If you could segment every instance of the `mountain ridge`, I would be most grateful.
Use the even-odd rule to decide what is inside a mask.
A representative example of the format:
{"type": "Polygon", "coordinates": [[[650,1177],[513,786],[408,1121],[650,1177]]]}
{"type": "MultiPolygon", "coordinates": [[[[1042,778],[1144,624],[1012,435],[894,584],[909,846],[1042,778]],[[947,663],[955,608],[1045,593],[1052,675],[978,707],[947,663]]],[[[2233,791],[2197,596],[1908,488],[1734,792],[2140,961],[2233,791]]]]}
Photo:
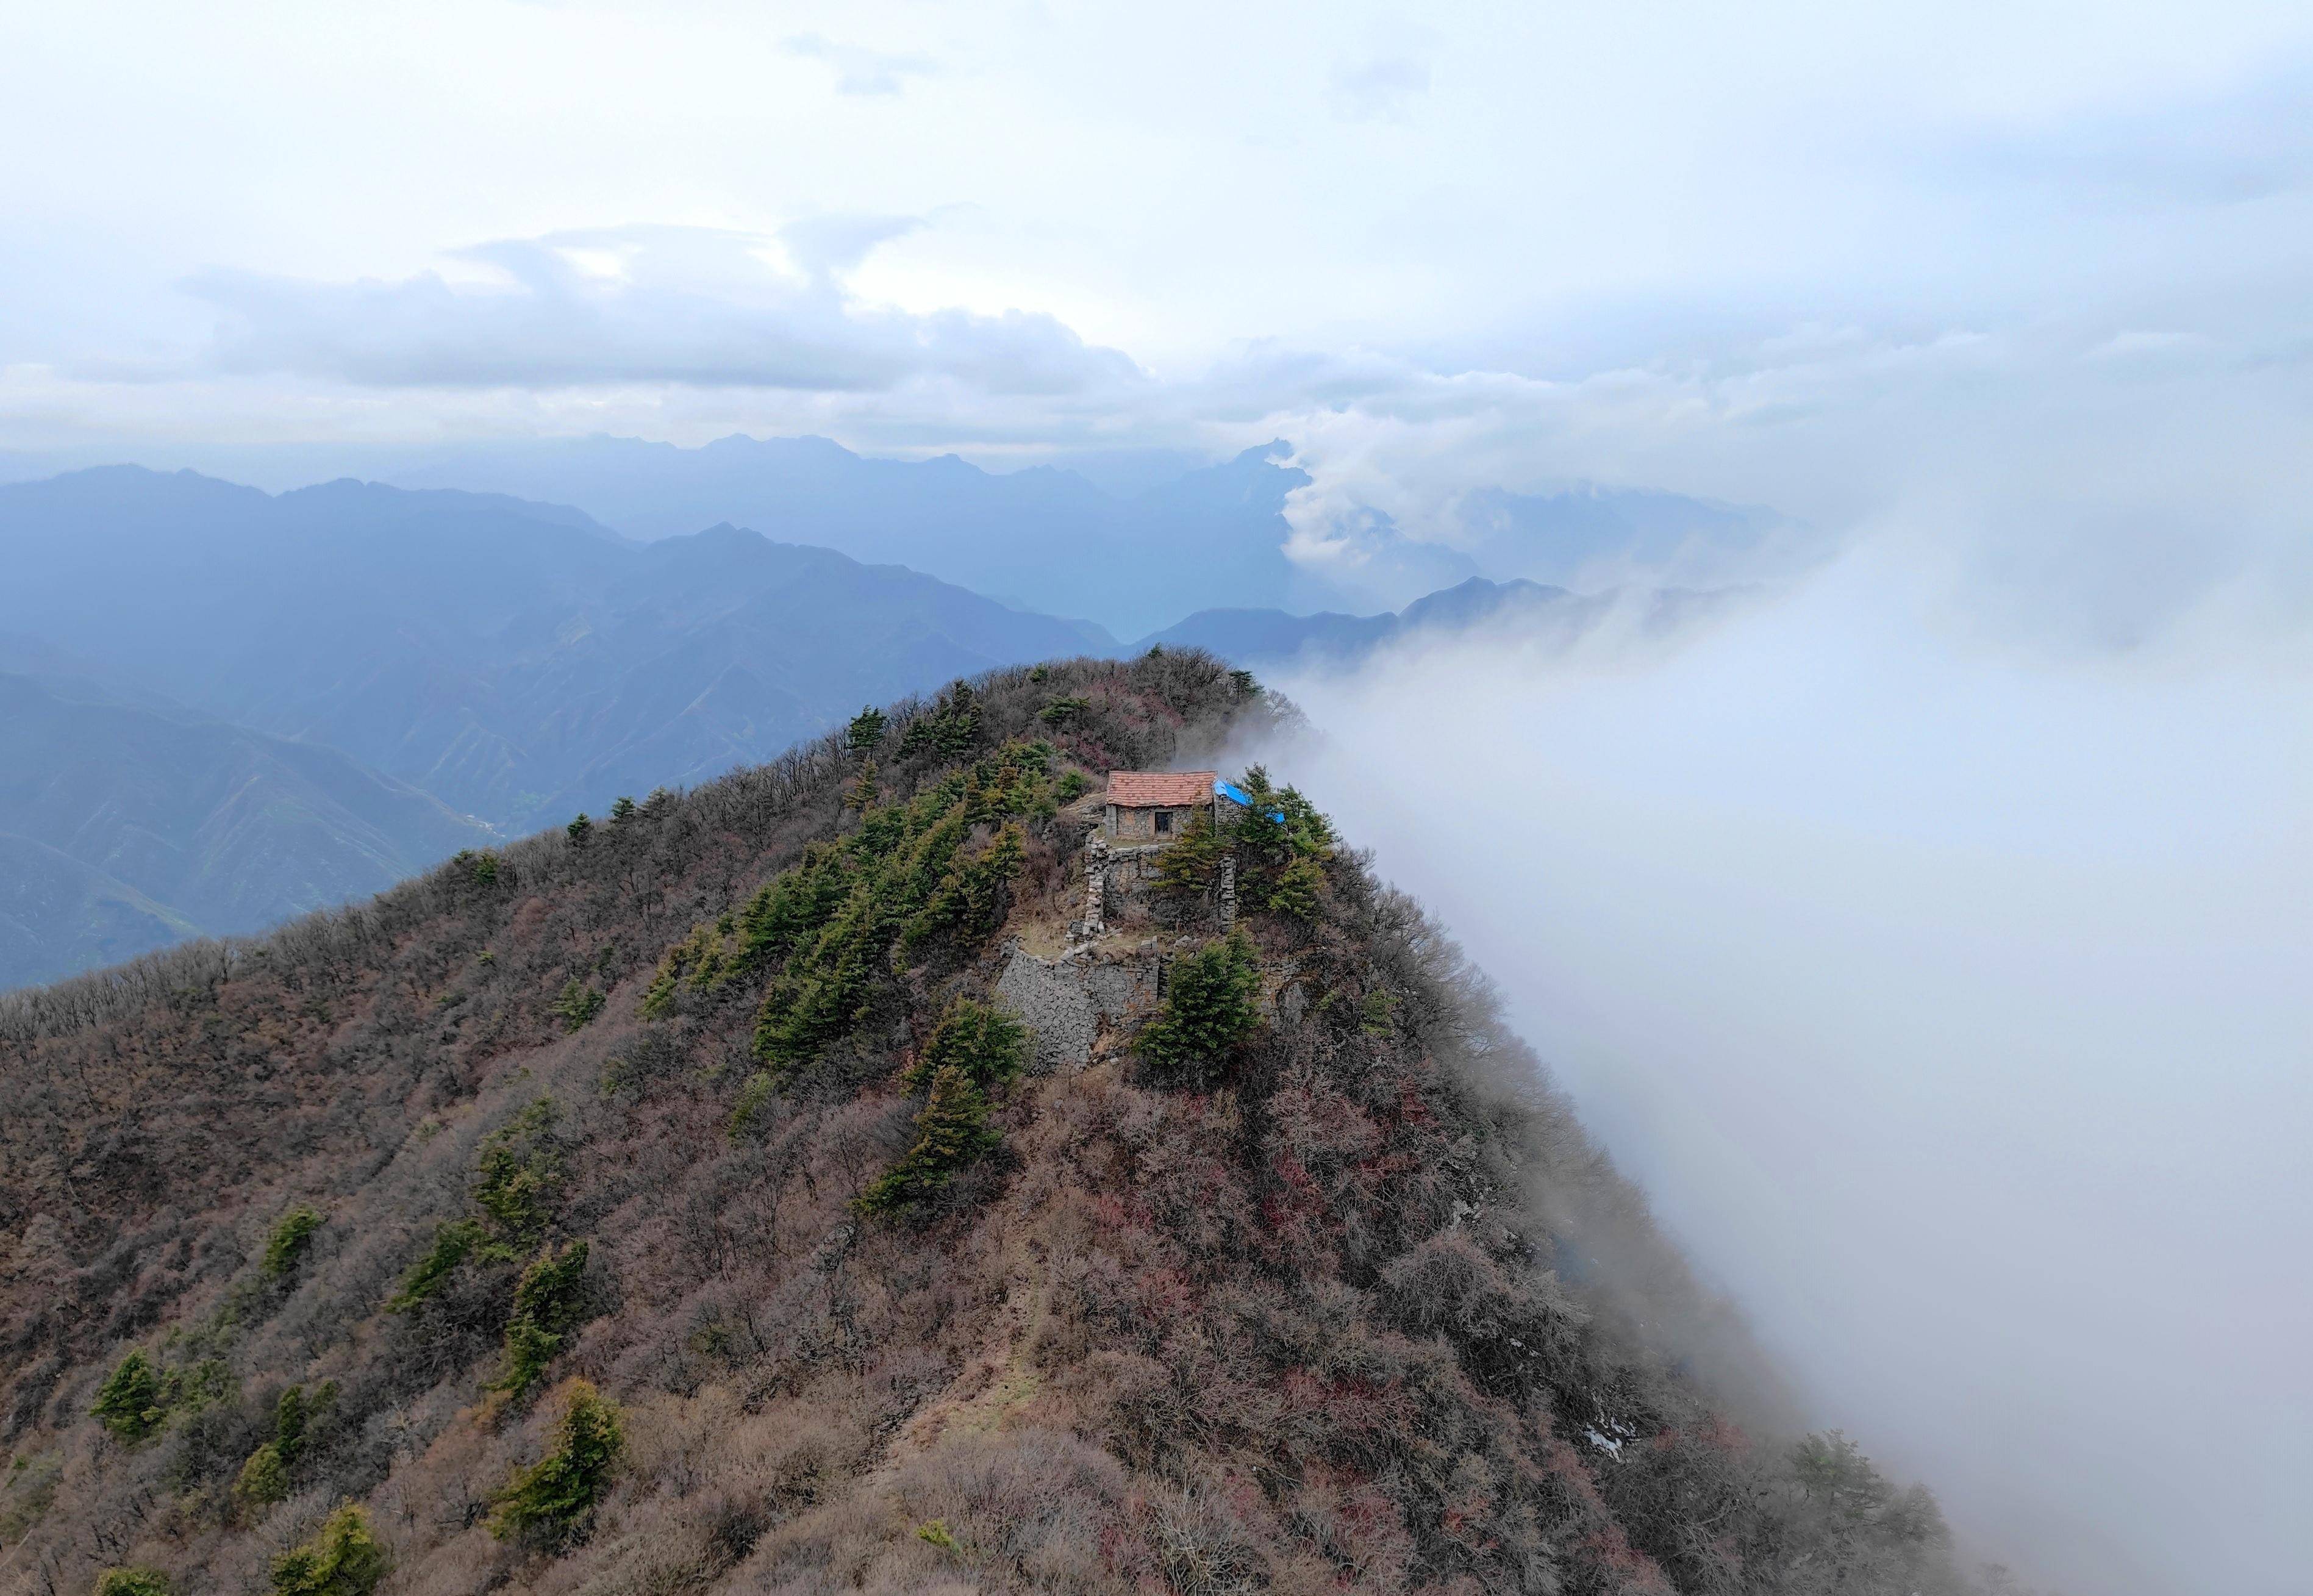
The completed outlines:
{"type": "Polygon", "coordinates": [[[325,1557],[359,1591],[1152,1592],[1662,1593],[1965,1592],[1931,1497],[1894,1487],[1840,1436],[1791,1438],[1779,1385],[1558,1099],[1445,936],[1285,788],[1228,834],[1240,918],[1220,934],[1210,839],[1191,828],[1165,878],[1120,902],[1083,977],[1162,962],[1161,992],[1099,1030],[1082,1065],[1030,1070],[996,998],[1005,971],[1082,903],[1085,816],[1066,800],[1105,768],[1174,766],[1289,721],[1291,711],[1209,656],[1171,649],[1125,664],[1081,660],[995,673],[678,797],[453,861],[364,904],[0,1001],[0,1221],[20,1240],[0,1273],[3,1596],[87,1586],[108,1564],[194,1596],[293,1582],[325,1557]]]}
{"type": "Polygon", "coordinates": [[[602,436],[509,448],[455,449],[388,472],[395,481],[422,486],[479,488],[581,503],[600,517],[652,542],[723,520],[757,527],[779,539],[835,549],[869,563],[896,563],[978,591],[1001,591],[1042,613],[1097,615],[1105,625],[1142,628],[1227,591],[1283,601],[1293,585],[1282,513],[1286,497],[1309,480],[1303,472],[1275,463],[1282,445],[1268,444],[1136,493],[1112,495],[1076,473],[1053,466],[993,473],[952,454],[915,461],[860,455],[825,437],[756,438],[734,433],[695,448],[602,436]]]}

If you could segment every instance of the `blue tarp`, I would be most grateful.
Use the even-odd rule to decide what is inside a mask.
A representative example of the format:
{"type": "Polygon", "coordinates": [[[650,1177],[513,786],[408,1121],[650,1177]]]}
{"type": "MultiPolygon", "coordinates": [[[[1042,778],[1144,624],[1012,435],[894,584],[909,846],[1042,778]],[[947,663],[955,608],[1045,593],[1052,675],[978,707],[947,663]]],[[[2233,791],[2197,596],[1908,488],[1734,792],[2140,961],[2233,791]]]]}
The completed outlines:
{"type": "MultiPolygon", "coordinates": [[[[1253,801],[1249,794],[1228,781],[1217,779],[1214,784],[1214,790],[1217,795],[1227,798],[1239,806],[1249,808],[1253,807],[1253,801]]],[[[1272,809],[1267,813],[1271,819],[1280,824],[1286,819],[1282,810],[1272,809]]]]}

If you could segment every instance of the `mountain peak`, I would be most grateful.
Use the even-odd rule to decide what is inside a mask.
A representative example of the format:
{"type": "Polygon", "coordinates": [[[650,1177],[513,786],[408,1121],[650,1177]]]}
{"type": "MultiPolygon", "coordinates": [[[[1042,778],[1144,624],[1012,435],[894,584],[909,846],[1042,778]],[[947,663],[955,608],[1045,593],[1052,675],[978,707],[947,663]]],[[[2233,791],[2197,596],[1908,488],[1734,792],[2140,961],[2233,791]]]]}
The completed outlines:
{"type": "Polygon", "coordinates": [[[1189,651],[1003,671],[856,720],[777,764],[454,860],[366,905],[233,951],[198,948],[0,1007],[19,1091],[0,1124],[0,1212],[23,1242],[0,1291],[20,1470],[1,1486],[19,1550],[67,1590],[128,1554],[186,1590],[238,1583],[297,1546],[353,1548],[409,1590],[656,1586],[720,1592],[862,1590],[1575,1592],[1796,1590],[1828,1565],[1856,1592],[1957,1592],[1933,1500],[1897,1491],[1840,1436],[1776,1441],[1773,1389],[1555,1096],[1503,1083],[1538,1071],[1436,928],[1381,886],[1298,793],[1244,772],[1251,807],[1192,821],[1151,877],[1101,845],[1101,820],[1075,799],[1116,767],[1163,770],[1272,726],[1273,701],[1209,657],[1189,651]]]}

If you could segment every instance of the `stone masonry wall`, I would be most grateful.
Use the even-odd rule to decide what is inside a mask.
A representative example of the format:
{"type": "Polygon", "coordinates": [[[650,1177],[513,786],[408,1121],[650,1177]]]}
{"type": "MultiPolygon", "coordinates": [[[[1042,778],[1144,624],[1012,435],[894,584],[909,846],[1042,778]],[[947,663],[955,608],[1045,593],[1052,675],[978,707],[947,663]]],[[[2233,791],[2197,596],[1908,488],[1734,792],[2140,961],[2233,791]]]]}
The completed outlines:
{"type": "Polygon", "coordinates": [[[1115,1027],[1152,1010],[1158,998],[1159,962],[1153,954],[1118,957],[1078,949],[1050,962],[1015,947],[997,983],[996,994],[1018,1013],[1033,1036],[1034,1068],[1040,1072],[1063,1067],[1077,1068],[1087,1063],[1104,1025],[1115,1027]]]}

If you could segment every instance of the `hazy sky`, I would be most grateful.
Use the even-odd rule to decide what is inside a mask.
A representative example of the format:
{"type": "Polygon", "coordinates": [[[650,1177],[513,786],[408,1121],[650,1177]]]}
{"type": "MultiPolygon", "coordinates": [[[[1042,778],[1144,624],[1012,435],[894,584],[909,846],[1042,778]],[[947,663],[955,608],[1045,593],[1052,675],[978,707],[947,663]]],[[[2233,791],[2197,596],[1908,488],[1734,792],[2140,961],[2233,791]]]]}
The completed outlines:
{"type": "Polygon", "coordinates": [[[1134,446],[1216,454],[1283,436],[1315,480],[1291,507],[1297,559],[1353,576],[1377,511],[1412,536],[1453,540],[1459,494],[1590,480],[1772,505],[1857,551],[1774,604],[1666,658],[1588,660],[1577,674],[1491,645],[1308,689],[1338,752],[1306,777],[1488,962],[1595,1122],[1835,1417],[1946,1491],[1962,1520],[2089,1590],[2300,1589],[2309,1255],[2306,939],[2313,536],[2313,9],[2301,1],[1378,6],[449,4],[0,4],[0,451],[179,461],[222,443],[416,441],[605,431],[676,440],[817,431],[872,453],[959,451],[990,465],[1134,446]],[[1413,780],[1467,792],[1466,826],[1406,807],[1413,780]]]}
{"type": "Polygon", "coordinates": [[[2163,530],[2154,578],[2209,578],[2307,498],[2313,323],[2313,10],[2290,3],[1368,6],[457,4],[5,6],[0,102],[0,449],[110,448],[159,457],[168,443],[611,431],[696,442],[729,431],[822,431],[861,448],[1025,460],[1091,444],[1226,450],[1285,435],[1319,480],[1296,508],[1303,559],[1355,565],[1359,508],[1443,538],[1463,489],[1590,479],[1753,500],[1840,528],[1930,499],[1956,516],[2004,514],[2053,498],[2099,540],[2107,507],[2163,530]]]}

